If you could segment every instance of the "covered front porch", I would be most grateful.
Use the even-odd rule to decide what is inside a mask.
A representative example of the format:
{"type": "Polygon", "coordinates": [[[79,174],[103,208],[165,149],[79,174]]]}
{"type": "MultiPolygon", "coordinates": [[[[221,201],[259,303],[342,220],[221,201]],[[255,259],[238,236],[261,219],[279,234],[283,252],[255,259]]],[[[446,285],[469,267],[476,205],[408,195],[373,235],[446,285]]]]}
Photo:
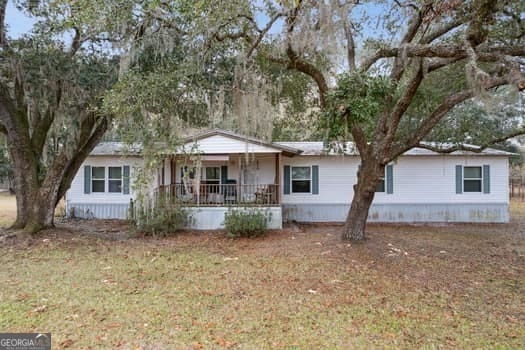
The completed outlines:
{"type": "Polygon", "coordinates": [[[184,206],[210,206],[214,207],[229,206],[281,206],[281,153],[270,153],[244,154],[236,153],[234,154],[200,154],[197,160],[190,156],[174,155],[167,157],[158,171],[157,178],[157,185],[154,190],[154,198],[159,199],[174,200],[184,206]]]}
{"type": "Polygon", "coordinates": [[[243,136],[222,130],[211,130],[187,139],[181,147],[171,154],[166,154],[157,172],[153,192],[156,204],[160,200],[175,202],[188,209],[193,219],[191,229],[218,229],[224,227],[225,213],[231,210],[250,210],[254,208],[265,211],[269,218],[268,229],[282,229],[282,207],[281,209],[283,167],[282,160],[283,156],[292,157],[302,151],[296,149],[243,136]]]}

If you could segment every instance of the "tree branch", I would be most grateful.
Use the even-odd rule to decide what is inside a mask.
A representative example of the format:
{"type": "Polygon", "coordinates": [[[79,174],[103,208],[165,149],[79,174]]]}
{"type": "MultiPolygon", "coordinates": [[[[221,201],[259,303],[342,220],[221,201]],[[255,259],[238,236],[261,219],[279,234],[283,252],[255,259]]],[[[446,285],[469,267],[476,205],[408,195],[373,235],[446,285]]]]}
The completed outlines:
{"type": "MultiPolygon", "coordinates": [[[[402,53],[408,57],[423,57],[446,58],[463,58],[468,57],[468,50],[463,46],[448,44],[436,44],[434,45],[410,45],[404,48],[383,48],[377,51],[371,58],[367,59],[363,65],[367,64],[371,65],[380,58],[396,57],[402,53]],[[372,63],[367,63],[372,61],[372,63]]],[[[525,56],[525,46],[517,46],[498,46],[478,48],[475,51],[479,57],[494,57],[495,55],[504,56],[525,56]]]]}
{"type": "Polygon", "coordinates": [[[79,28],[75,27],[74,26],[74,30],[75,34],[72,41],[70,51],[70,56],[74,56],[80,47],[82,43],[81,40],[81,33],[79,28]]]}
{"type": "Polygon", "coordinates": [[[403,47],[403,51],[398,52],[395,58],[391,74],[391,79],[396,82],[400,80],[404,72],[406,65],[403,58],[399,53],[404,53],[404,47],[410,44],[415,37],[419,30],[425,16],[432,7],[431,3],[427,3],[423,4],[421,8],[417,9],[415,13],[409,21],[408,29],[401,41],[400,46],[403,47]]]}
{"type": "MultiPolygon", "coordinates": [[[[467,89],[448,96],[441,103],[421,124],[411,137],[400,143],[399,146],[393,149],[389,159],[394,159],[410,149],[416,146],[425,138],[440,120],[453,108],[457,105],[473,97],[474,93],[473,89],[467,89]]],[[[494,78],[485,85],[485,89],[488,90],[503,85],[510,84],[509,80],[505,78],[494,78]]]]}
{"type": "MultiPolygon", "coordinates": [[[[247,57],[251,57],[252,54],[259,45],[262,40],[264,37],[272,27],[277,20],[283,16],[280,12],[277,15],[272,18],[262,30],[259,30],[259,34],[257,38],[258,39],[255,39],[247,54],[247,57]]],[[[254,26],[258,29],[256,25],[254,26]]]]}
{"type": "Polygon", "coordinates": [[[344,31],[347,43],[347,58],[349,69],[350,71],[354,71],[356,69],[355,54],[355,48],[356,48],[353,34],[350,22],[349,24],[347,18],[345,18],[344,29],[344,31]]]}
{"type": "Polygon", "coordinates": [[[7,3],[7,0],[0,0],[0,46],[6,49],[8,46],[5,29],[5,19],[7,3]]]}
{"type": "Polygon", "coordinates": [[[421,58],[419,64],[415,73],[410,80],[404,90],[403,94],[398,100],[395,106],[390,114],[387,127],[387,132],[386,136],[383,141],[384,144],[390,144],[394,138],[398,128],[400,122],[404,114],[409,107],[413,99],[417,92],[420,85],[423,80],[424,76],[423,71],[423,64],[421,58]]]}
{"type": "MultiPolygon", "coordinates": [[[[59,108],[61,101],[62,97],[63,81],[59,80],[57,84],[55,100],[53,101],[54,105],[48,106],[46,111],[42,118],[36,118],[33,123],[32,130],[33,133],[31,139],[31,143],[35,154],[41,155],[44,146],[47,139],[48,133],[54,121],[56,116],[55,111],[59,108]]],[[[37,110],[36,113],[40,113],[37,110]]]]}
{"type": "Polygon", "coordinates": [[[367,142],[366,136],[360,125],[356,122],[354,122],[350,130],[361,157],[362,158],[367,156],[368,143],[367,142]]]}
{"type": "Polygon", "coordinates": [[[467,151],[476,153],[480,153],[484,150],[492,145],[505,141],[511,138],[525,134],[525,127],[518,130],[499,137],[494,138],[487,142],[479,146],[470,145],[464,144],[456,144],[452,146],[440,147],[439,143],[435,145],[431,143],[420,142],[415,147],[425,149],[438,153],[449,154],[458,151],[467,151]]]}
{"type": "Polygon", "coordinates": [[[79,146],[73,157],[69,161],[65,169],[63,179],[59,188],[56,206],[59,200],[63,197],[69,188],[74,177],[83,162],[102,138],[109,126],[108,117],[102,117],[99,123],[95,128],[89,137],[82,142],[79,141],[79,146]]]}
{"type": "Polygon", "coordinates": [[[421,44],[429,44],[435,40],[436,40],[449,32],[454,29],[464,24],[465,20],[456,19],[439,27],[433,31],[426,35],[422,37],[422,39],[418,42],[421,44]]]}

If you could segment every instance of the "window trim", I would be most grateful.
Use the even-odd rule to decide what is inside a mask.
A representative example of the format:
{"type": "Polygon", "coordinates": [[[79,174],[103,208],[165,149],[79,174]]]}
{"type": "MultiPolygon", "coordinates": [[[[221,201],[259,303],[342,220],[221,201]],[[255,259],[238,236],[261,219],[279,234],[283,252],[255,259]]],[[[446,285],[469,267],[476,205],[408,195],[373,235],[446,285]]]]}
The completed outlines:
{"type": "Polygon", "coordinates": [[[221,166],[203,166],[201,172],[201,181],[218,181],[220,184],[222,172],[221,166]],[[207,174],[206,172],[208,168],[217,168],[218,170],[218,178],[210,179],[207,178],[207,174]]]}
{"type": "Polygon", "coordinates": [[[290,165],[290,194],[312,194],[312,166],[310,165],[290,165]],[[310,176],[308,179],[304,178],[305,179],[294,179],[293,176],[293,168],[309,168],[310,170],[309,172],[310,176]],[[294,192],[293,189],[293,182],[294,180],[299,181],[309,181],[309,192],[294,192]]]}
{"type": "Polygon", "coordinates": [[[462,192],[464,193],[473,194],[480,193],[484,193],[484,188],[483,190],[484,182],[484,176],[485,176],[484,172],[483,165],[466,165],[468,166],[463,165],[462,170],[462,192]],[[466,191],[465,188],[465,182],[466,180],[471,181],[479,181],[480,185],[480,190],[478,191],[466,191]],[[466,178],[465,175],[465,168],[479,168],[481,176],[478,178],[466,178]]]}
{"type": "Polygon", "coordinates": [[[123,192],[123,166],[107,166],[107,192],[109,193],[122,194],[123,192]],[[115,178],[110,178],[110,168],[119,168],[121,169],[120,172],[121,175],[119,179],[115,178]],[[120,181],[120,191],[110,191],[110,185],[109,187],[110,181],[120,181]]]}
{"type": "Polygon", "coordinates": [[[91,189],[90,194],[95,193],[116,194],[114,195],[123,194],[124,186],[124,165],[113,165],[109,166],[103,165],[105,166],[90,165],[91,169],[91,181],[90,185],[91,189]],[[121,180],[121,187],[119,192],[109,192],[109,180],[121,180]],[[121,175],[120,179],[114,178],[109,178],[109,168],[121,168],[121,175]],[[93,181],[104,181],[104,191],[94,191],[93,181]],[[104,178],[98,178],[94,177],[94,168],[104,168],[104,178]]]}
{"type": "Polygon", "coordinates": [[[91,166],[91,193],[106,193],[106,167],[104,166],[91,166]],[[103,191],[95,191],[93,185],[94,181],[102,181],[103,183],[103,191]],[[94,170],[97,168],[102,168],[104,171],[104,177],[100,178],[95,177],[94,174],[94,170]]]}

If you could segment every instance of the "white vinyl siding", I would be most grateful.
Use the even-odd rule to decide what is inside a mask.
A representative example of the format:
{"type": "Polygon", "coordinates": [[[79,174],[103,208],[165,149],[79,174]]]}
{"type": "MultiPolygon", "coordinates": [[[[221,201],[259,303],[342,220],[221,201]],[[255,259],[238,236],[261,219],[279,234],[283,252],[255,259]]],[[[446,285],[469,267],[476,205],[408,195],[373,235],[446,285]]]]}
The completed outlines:
{"type": "Polygon", "coordinates": [[[70,188],[66,194],[66,201],[73,203],[122,203],[129,204],[131,198],[134,198],[133,187],[135,168],[141,167],[143,163],[142,159],[135,157],[107,156],[90,156],[83,163],[73,180],[70,188]],[[130,165],[130,194],[124,194],[121,192],[112,193],[107,191],[108,177],[108,167],[122,167],[125,165],[130,165]],[[105,167],[104,192],[96,192],[92,191],[88,194],[84,193],[84,165],[88,165],[92,167],[105,167]]]}
{"type": "Polygon", "coordinates": [[[243,153],[280,153],[280,150],[262,145],[251,143],[220,135],[214,135],[198,141],[195,143],[191,142],[186,144],[183,148],[188,152],[193,149],[206,154],[220,154],[243,153]]]}
{"type": "MultiPolygon", "coordinates": [[[[482,202],[493,203],[508,203],[508,157],[488,156],[456,156],[444,155],[442,156],[406,156],[398,158],[393,164],[394,172],[393,183],[394,193],[376,192],[373,203],[381,204],[396,203],[400,204],[413,203],[478,203],[482,202]],[[455,191],[455,165],[483,167],[484,164],[490,165],[491,177],[491,192],[480,197],[480,192],[467,192],[458,197],[455,191]]],[[[357,156],[297,156],[291,158],[283,157],[283,165],[298,166],[304,166],[319,165],[319,195],[315,196],[297,193],[283,196],[282,202],[286,204],[309,203],[339,204],[350,203],[353,196],[353,186],[356,181],[357,168],[360,162],[357,156]]]]}

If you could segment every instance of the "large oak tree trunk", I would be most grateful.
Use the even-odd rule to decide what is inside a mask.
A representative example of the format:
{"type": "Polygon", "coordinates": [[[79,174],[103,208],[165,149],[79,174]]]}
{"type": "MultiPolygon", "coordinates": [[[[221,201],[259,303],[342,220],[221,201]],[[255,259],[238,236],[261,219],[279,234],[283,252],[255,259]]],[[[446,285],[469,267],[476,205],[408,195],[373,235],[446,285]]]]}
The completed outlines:
{"type": "MultiPolygon", "coordinates": [[[[17,205],[17,217],[15,222],[12,227],[16,229],[20,229],[32,233],[40,231],[42,229],[53,226],[54,222],[54,213],[59,193],[59,186],[62,179],[52,168],[47,173],[46,177],[43,182],[38,178],[39,166],[38,162],[31,152],[28,152],[25,146],[17,142],[20,139],[12,138],[10,145],[10,151],[14,161],[14,167],[15,189],[17,205]],[[56,176],[51,182],[50,176],[56,176]]],[[[61,164],[54,162],[54,169],[61,164]]]]}
{"type": "Polygon", "coordinates": [[[354,187],[354,196],[351,205],[344,227],[343,235],[342,236],[343,240],[350,240],[359,241],[365,239],[365,231],[369,210],[375,195],[377,185],[384,173],[384,166],[379,164],[378,162],[363,160],[357,176],[358,180],[354,187]]]}

